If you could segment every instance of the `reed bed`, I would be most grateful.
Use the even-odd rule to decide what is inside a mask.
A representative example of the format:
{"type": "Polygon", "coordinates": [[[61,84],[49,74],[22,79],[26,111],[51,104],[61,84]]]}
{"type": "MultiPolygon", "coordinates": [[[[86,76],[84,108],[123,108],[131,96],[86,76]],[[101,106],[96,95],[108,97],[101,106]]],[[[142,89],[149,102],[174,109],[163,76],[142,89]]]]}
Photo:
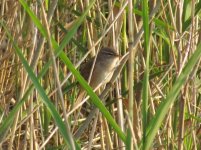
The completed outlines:
{"type": "Polygon", "coordinates": [[[14,150],[27,149],[31,150],[76,149],[99,149],[103,150],[116,149],[120,150],[129,149],[141,149],[145,150],[154,149],[166,149],[192,150],[201,149],[201,73],[200,60],[201,56],[200,31],[200,17],[201,1],[195,0],[157,0],[128,1],[94,0],[44,0],[21,0],[17,1],[9,0],[0,0],[0,111],[0,150],[14,150]],[[113,47],[121,56],[120,61],[110,82],[98,92],[95,93],[79,73],[80,64],[95,56],[101,47],[113,47]],[[89,96],[85,103],[75,104],[81,87],[86,90],[89,96]],[[86,123],[86,129],[82,126],[86,123]],[[83,132],[77,133],[83,129],[83,132]]]}

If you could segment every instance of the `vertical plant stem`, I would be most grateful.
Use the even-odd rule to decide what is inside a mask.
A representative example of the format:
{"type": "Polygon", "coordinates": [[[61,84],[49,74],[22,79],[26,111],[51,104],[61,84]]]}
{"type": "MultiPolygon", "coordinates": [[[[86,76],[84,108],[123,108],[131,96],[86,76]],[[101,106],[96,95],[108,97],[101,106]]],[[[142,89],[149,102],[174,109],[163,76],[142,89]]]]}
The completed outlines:
{"type": "MultiPolygon", "coordinates": [[[[133,97],[134,91],[133,93],[134,79],[134,51],[132,50],[133,46],[133,41],[134,41],[133,37],[134,33],[133,24],[133,1],[131,0],[129,0],[128,7],[128,18],[129,20],[128,25],[129,41],[129,51],[130,51],[129,55],[128,70],[129,88],[129,114],[131,122],[132,125],[133,123],[133,103],[134,105],[133,99],[134,101],[133,97]]],[[[131,136],[132,138],[130,138],[130,149],[132,150],[133,148],[133,139],[134,137],[131,136]]],[[[131,128],[129,132],[130,136],[131,135],[131,128]]]]}
{"type": "Polygon", "coordinates": [[[150,58],[149,60],[150,54],[150,44],[149,27],[148,6],[148,2],[147,0],[143,0],[142,5],[143,22],[144,34],[144,43],[146,62],[144,71],[143,86],[143,97],[142,104],[143,122],[143,149],[145,148],[144,145],[145,146],[147,130],[147,126],[148,122],[147,118],[148,110],[148,97],[149,79],[149,64],[150,58]]]}

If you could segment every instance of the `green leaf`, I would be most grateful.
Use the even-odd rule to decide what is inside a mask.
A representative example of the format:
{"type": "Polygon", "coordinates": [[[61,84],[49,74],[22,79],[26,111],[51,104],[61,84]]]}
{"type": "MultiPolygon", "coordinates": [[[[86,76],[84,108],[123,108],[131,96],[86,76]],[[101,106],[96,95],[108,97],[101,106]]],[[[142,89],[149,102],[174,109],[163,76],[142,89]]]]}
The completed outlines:
{"type": "MultiPolygon", "coordinates": [[[[148,121],[147,117],[148,111],[148,96],[149,78],[149,70],[150,46],[149,25],[149,17],[148,2],[147,0],[143,0],[142,3],[143,9],[142,7],[143,13],[142,11],[143,16],[143,20],[144,36],[144,40],[145,38],[144,44],[146,55],[146,64],[145,71],[143,79],[143,90],[142,105],[143,125],[143,142],[144,144],[146,140],[147,126],[148,121]]],[[[143,148],[145,146],[143,143],[143,148]]]]}

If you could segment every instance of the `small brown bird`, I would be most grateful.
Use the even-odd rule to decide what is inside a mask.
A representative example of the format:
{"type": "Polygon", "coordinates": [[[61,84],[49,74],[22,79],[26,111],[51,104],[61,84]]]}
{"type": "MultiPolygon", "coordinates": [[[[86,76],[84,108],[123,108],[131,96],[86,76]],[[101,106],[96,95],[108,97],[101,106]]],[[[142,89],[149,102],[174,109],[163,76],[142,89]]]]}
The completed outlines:
{"type": "MultiPolygon", "coordinates": [[[[95,62],[94,61],[95,57],[92,58],[87,62],[82,65],[80,71],[81,74],[87,82],[89,79],[89,85],[94,89],[96,89],[100,84],[103,85],[110,81],[110,80],[117,65],[119,59],[119,55],[118,54],[114,49],[106,47],[105,47],[101,49],[97,55],[95,62]],[[92,70],[91,80],[89,77],[92,70]],[[93,68],[93,63],[95,63],[94,66],[93,68]]],[[[83,89],[81,89],[81,91],[78,96],[76,103],[79,103],[82,99],[85,94],[83,93],[85,93],[83,89]]]]}
{"type": "Polygon", "coordinates": [[[93,89],[97,87],[100,83],[107,83],[111,78],[113,74],[115,67],[117,64],[119,57],[119,56],[115,50],[110,48],[105,47],[100,50],[95,61],[95,62],[94,61],[95,57],[92,58],[87,62],[81,66],[80,72],[82,76],[83,76],[86,81],[88,81],[90,73],[91,73],[92,69],[94,69],[93,70],[89,84],[93,89]],[[93,62],[94,63],[95,63],[94,68],[92,68],[93,66],[93,62]]]}

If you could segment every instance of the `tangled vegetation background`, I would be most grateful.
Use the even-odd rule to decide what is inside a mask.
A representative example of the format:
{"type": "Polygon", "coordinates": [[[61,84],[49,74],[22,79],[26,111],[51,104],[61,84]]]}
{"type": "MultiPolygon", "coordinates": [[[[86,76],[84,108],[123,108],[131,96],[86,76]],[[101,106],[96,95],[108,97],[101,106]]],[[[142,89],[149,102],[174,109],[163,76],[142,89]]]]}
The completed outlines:
{"type": "Polygon", "coordinates": [[[101,0],[44,0],[21,0],[17,1],[7,0],[0,0],[0,7],[0,139],[0,149],[31,149],[119,149],[196,149],[201,149],[201,92],[200,88],[201,82],[200,69],[201,47],[200,16],[201,2],[197,0],[147,0],[137,1],[125,0],[121,1],[101,0]],[[100,48],[105,46],[112,47],[122,56],[112,79],[99,93],[94,93],[79,73],[80,64],[95,56],[100,48]],[[84,103],[75,104],[81,85],[86,91],[90,98],[84,103]],[[75,134],[83,129],[83,133],[75,134]],[[87,122],[86,128],[82,126],[87,122]],[[87,120],[92,116],[91,120],[87,120]]]}

